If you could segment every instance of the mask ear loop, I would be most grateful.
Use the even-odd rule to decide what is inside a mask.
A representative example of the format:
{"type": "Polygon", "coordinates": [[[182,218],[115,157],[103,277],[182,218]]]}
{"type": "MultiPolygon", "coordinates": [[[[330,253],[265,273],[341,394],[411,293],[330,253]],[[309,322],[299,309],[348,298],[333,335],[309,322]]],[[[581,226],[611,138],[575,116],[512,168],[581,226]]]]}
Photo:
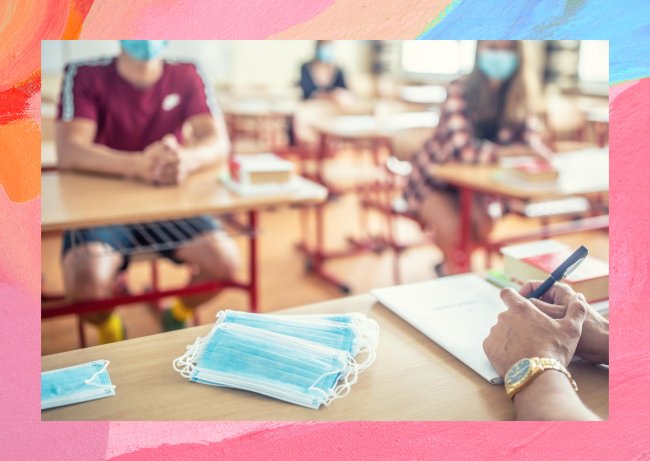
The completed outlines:
{"type": "Polygon", "coordinates": [[[109,384],[96,383],[92,382],[95,379],[103,372],[106,371],[110,361],[105,360],[102,368],[96,372],[89,378],[83,381],[84,383],[90,386],[93,386],[108,390],[111,389],[115,389],[116,387],[115,385],[109,384]]]}
{"type": "Polygon", "coordinates": [[[346,397],[351,392],[351,388],[358,380],[359,368],[357,362],[352,356],[347,356],[346,372],[342,377],[343,382],[334,388],[333,391],[323,404],[328,407],[335,399],[346,397]]]}
{"type": "Polygon", "coordinates": [[[367,354],[367,355],[364,361],[358,364],[359,372],[361,372],[368,368],[376,359],[376,349],[378,341],[379,328],[377,323],[371,319],[359,320],[359,323],[355,327],[357,335],[355,339],[355,348],[357,348],[357,355],[363,354],[367,354]]]}
{"type": "Polygon", "coordinates": [[[310,387],[309,390],[318,392],[324,396],[324,401],[321,403],[326,406],[330,405],[335,400],[347,396],[351,390],[351,386],[357,382],[358,374],[358,367],[356,361],[351,355],[346,353],[345,356],[345,362],[340,363],[343,368],[322,374],[310,387]],[[329,392],[326,392],[321,389],[316,387],[316,384],[326,377],[332,375],[340,374],[343,373],[343,374],[339,381],[343,380],[344,381],[329,392]]]}
{"type": "Polygon", "coordinates": [[[229,311],[225,311],[221,310],[223,311],[219,311],[216,316],[217,318],[216,325],[218,325],[225,322],[226,321],[227,313],[229,311]]]}
{"type": "Polygon", "coordinates": [[[183,377],[189,379],[194,369],[202,351],[204,342],[206,338],[197,337],[194,343],[191,345],[186,346],[186,352],[181,356],[175,359],[172,364],[174,370],[178,372],[183,377]]]}

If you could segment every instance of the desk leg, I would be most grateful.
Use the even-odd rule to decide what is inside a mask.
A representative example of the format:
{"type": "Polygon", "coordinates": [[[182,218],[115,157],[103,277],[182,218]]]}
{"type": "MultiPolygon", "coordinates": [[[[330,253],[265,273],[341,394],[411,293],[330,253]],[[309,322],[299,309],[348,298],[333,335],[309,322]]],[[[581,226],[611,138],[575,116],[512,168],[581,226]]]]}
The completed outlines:
{"type": "Polygon", "coordinates": [[[248,211],[249,217],[249,226],[251,234],[249,241],[249,284],[250,308],[252,312],[257,312],[258,308],[258,288],[257,253],[258,214],[256,210],[248,211]]]}
{"type": "Polygon", "coordinates": [[[471,218],[473,199],[473,192],[470,188],[460,187],[460,198],[461,216],[460,243],[455,256],[457,265],[461,272],[469,272],[471,268],[471,236],[472,222],[471,218]]]}

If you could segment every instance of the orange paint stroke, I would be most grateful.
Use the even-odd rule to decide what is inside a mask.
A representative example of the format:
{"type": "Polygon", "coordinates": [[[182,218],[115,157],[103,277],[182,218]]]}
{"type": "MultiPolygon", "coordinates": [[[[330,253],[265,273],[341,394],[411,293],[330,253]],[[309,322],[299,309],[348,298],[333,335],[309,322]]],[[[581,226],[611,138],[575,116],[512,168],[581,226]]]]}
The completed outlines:
{"type": "Polygon", "coordinates": [[[83,23],[94,1],[95,0],[73,0],[70,6],[70,10],[65,29],[62,38],[65,40],[69,40],[78,39],[82,29],[83,23]]]}
{"type": "Polygon", "coordinates": [[[40,68],[41,46],[41,39],[53,39],[60,38],[64,30],[69,11],[69,0],[4,0],[0,5],[0,35],[2,42],[0,49],[0,92],[11,88],[24,81],[35,71],[40,68]]]}
{"type": "Polygon", "coordinates": [[[452,0],[408,0],[397,2],[390,0],[337,0],[334,4],[310,20],[268,37],[273,39],[414,39],[441,13],[452,0]]]}
{"type": "Polygon", "coordinates": [[[31,119],[24,119],[5,124],[0,126],[0,177],[0,183],[4,188],[7,195],[12,201],[23,202],[34,198],[40,194],[40,129],[36,121],[31,119]]]}

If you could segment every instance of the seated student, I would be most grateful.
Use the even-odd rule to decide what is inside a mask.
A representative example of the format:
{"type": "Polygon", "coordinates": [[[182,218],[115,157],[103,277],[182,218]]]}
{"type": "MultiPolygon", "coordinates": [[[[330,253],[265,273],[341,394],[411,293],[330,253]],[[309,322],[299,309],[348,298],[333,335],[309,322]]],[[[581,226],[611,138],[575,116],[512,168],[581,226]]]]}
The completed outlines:
{"type": "Polygon", "coordinates": [[[331,41],[319,40],[316,43],[315,55],[313,60],[301,66],[300,86],[303,94],[303,99],[328,98],[339,99],[348,93],[345,79],[343,71],[335,63],[335,58],[334,45],[331,41]]]}
{"type": "MultiPolygon", "coordinates": [[[[499,315],[497,324],[493,326],[483,345],[487,357],[502,377],[522,359],[539,358],[552,359],[565,368],[575,354],[590,362],[601,364],[609,364],[609,322],[588,305],[583,295],[575,292],[568,285],[556,284],[541,300],[529,299],[524,298],[543,282],[529,282],[518,293],[511,289],[502,289],[501,296],[508,309],[499,315]]],[[[581,401],[567,376],[557,370],[545,370],[530,379],[514,396],[514,406],[517,419],[524,420],[587,420],[598,419],[581,401]]]]}
{"type": "MultiPolygon", "coordinates": [[[[119,56],[69,64],[65,69],[59,106],[57,129],[57,149],[61,168],[95,172],[138,180],[154,185],[174,185],[183,182],[188,174],[203,167],[225,161],[229,150],[229,141],[223,118],[216,104],[212,89],[194,64],[168,62],[160,58],[168,43],[162,40],[123,40],[119,56]]],[[[114,294],[119,272],[125,270],[129,262],[129,258],[113,250],[119,247],[133,247],[145,237],[124,226],[80,229],[83,245],[75,245],[75,234],[68,232],[64,235],[63,254],[63,267],[66,290],[72,299],[98,299],[114,294]]],[[[188,264],[194,269],[193,282],[233,278],[238,265],[238,253],[235,245],[215,219],[207,215],[189,219],[189,225],[185,226],[192,238],[191,243],[174,250],[159,253],[175,262],[188,264]]],[[[83,315],[84,320],[97,326],[101,344],[124,339],[124,329],[120,318],[111,311],[83,315]]],[[[176,302],[163,314],[163,326],[165,330],[182,328],[196,306],[211,296],[197,295],[176,302]]]]}
{"type": "MultiPolygon", "coordinates": [[[[529,106],[530,93],[524,74],[524,66],[521,41],[479,41],[477,45],[476,64],[471,72],[448,85],[448,96],[441,108],[439,124],[432,136],[412,160],[413,168],[404,194],[410,210],[423,224],[435,231],[434,239],[444,256],[444,264],[436,267],[438,274],[458,272],[458,263],[454,257],[459,244],[460,232],[459,193],[458,189],[436,178],[430,171],[432,166],[448,162],[479,164],[494,163],[501,156],[512,155],[537,154],[545,158],[551,153],[534,130],[539,123],[532,115],[529,106]]],[[[486,197],[477,196],[472,211],[474,240],[484,241],[492,228],[492,220],[487,211],[486,197]]]]}

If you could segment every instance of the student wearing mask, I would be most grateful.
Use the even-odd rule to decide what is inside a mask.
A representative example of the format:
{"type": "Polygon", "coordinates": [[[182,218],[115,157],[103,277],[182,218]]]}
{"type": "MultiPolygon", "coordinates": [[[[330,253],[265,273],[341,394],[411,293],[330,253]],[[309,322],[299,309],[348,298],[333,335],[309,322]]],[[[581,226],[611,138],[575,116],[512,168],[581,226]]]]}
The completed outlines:
{"type": "MultiPolygon", "coordinates": [[[[459,190],[431,175],[432,166],[448,162],[458,162],[476,164],[487,164],[496,162],[500,156],[534,154],[546,159],[552,153],[542,142],[538,133],[539,121],[533,116],[530,103],[531,93],[525,74],[521,41],[498,41],[479,41],[477,45],[476,62],[474,70],[448,85],[448,96],[441,108],[439,124],[432,136],[415,156],[405,195],[410,210],[425,226],[434,230],[434,240],[443,253],[444,261],[435,268],[439,275],[458,272],[456,253],[459,244],[460,228],[459,190]]],[[[477,196],[472,211],[473,225],[472,234],[475,240],[484,242],[492,228],[492,220],[487,211],[486,197],[477,196]]]]}
{"type": "MultiPolygon", "coordinates": [[[[229,140],[222,115],[216,103],[212,88],[194,64],[169,62],[161,59],[168,42],[161,40],[122,40],[119,56],[69,64],[66,68],[62,86],[56,131],[57,152],[61,168],[107,174],[159,186],[172,186],[183,182],[189,174],[204,167],[226,161],[229,149],[229,140]]],[[[63,253],[63,268],[66,292],[73,299],[100,299],[114,294],[118,275],[129,265],[129,257],[114,250],[118,248],[132,248],[147,241],[144,235],[127,227],[112,226],[77,230],[64,234],[63,253]]],[[[161,251],[162,255],[175,262],[187,264],[193,268],[192,282],[233,278],[238,265],[238,253],[235,245],[215,219],[208,215],[184,220],[192,241],[175,250],[161,251]]],[[[124,339],[125,333],[121,319],[111,311],[83,315],[83,320],[96,326],[101,344],[124,339]]],[[[181,329],[196,307],[210,296],[196,295],[175,302],[163,315],[164,330],[181,329]]],[[[146,223],[141,227],[150,229],[146,223]]]]}
{"type": "Polygon", "coordinates": [[[577,386],[566,369],[574,354],[587,361],[597,364],[609,364],[609,322],[588,305],[583,295],[575,292],[568,285],[556,284],[540,299],[526,299],[527,295],[543,283],[535,281],[525,285],[519,293],[511,289],[502,290],[501,297],[508,309],[499,315],[497,324],[493,326],[483,345],[487,357],[506,383],[506,389],[514,404],[517,420],[590,420],[599,419],[582,402],[576,392],[577,386]]]}
{"type": "Polygon", "coordinates": [[[339,95],[347,93],[347,87],[343,71],[335,63],[335,54],[334,43],[330,41],[320,40],[316,42],[315,56],[313,60],[302,65],[301,70],[300,85],[303,95],[303,99],[326,98],[335,98],[339,95]]]}

